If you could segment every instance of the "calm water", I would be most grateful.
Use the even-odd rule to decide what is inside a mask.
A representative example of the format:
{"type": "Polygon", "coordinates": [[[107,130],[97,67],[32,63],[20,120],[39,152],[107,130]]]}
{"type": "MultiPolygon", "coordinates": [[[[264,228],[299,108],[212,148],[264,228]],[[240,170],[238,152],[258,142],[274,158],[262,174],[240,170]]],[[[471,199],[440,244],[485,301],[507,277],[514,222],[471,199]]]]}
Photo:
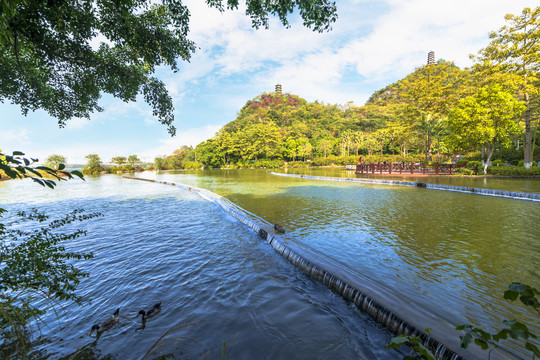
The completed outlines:
{"type": "MultiPolygon", "coordinates": [[[[365,315],[320,284],[311,280],[276,253],[249,229],[224,213],[220,208],[193,193],[169,186],[123,179],[114,175],[87,178],[87,182],[77,181],[64,182],[55,190],[44,189],[28,181],[0,182],[0,204],[11,211],[36,207],[53,216],[60,216],[76,208],[101,212],[103,217],[77,224],[75,228],[88,229],[88,236],[67,245],[72,250],[93,252],[95,257],[78,265],[92,275],[82,281],[78,291],[93,302],[81,307],[63,304],[58,308],[60,321],[50,312],[43,318],[47,325],[41,327],[41,334],[31,358],[44,359],[126,359],[157,358],[169,354],[178,359],[219,359],[225,342],[227,357],[233,359],[393,359],[402,357],[401,353],[382,349],[383,344],[388,343],[391,335],[365,315]],[[101,324],[116,308],[120,308],[121,322],[96,341],[88,335],[92,324],[101,324]],[[145,309],[162,300],[162,312],[148,321],[144,330],[136,316],[138,310],[145,309]]],[[[230,179],[227,173],[212,172],[192,175],[171,175],[175,178],[218,186],[237,194],[230,197],[238,201],[247,195],[264,200],[283,195],[282,204],[287,200],[287,191],[279,191],[272,195],[270,189],[261,190],[257,178],[268,184],[280,182],[276,189],[287,189],[289,179],[271,179],[260,173],[239,172],[230,179]]],[[[284,216],[279,218],[289,229],[300,218],[285,222],[287,215],[276,203],[275,212],[284,216]]],[[[0,358],[10,358],[9,348],[4,344],[0,348],[0,358]]],[[[314,217],[316,213],[309,214],[310,208],[308,200],[304,206],[305,216],[314,217]]],[[[260,215],[268,216],[269,207],[261,206],[260,215]]]]}
{"type": "MultiPolygon", "coordinates": [[[[509,303],[501,297],[508,284],[516,281],[540,287],[540,203],[527,201],[406,187],[332,182],[273,176],[261,171],[241,171],[221,171],[169,173],[157,174],[158,179],[188,183],[216,192],[270,222],[282,224],[294,238],[406,297],[454,325],[472,322],[494,328],[504,319],[517,318],[531,325],[536,333],[540,332],[537,315],[516,303],[509,303]]],[[[451,185],[480,187],[486,181],[494,188],[515,191],[540,189],[540,179],[487,179],[455,178],[441,181],[453,181],[451,185]]],[[[341,169],[323,169],[309,174],[334,177],[341,169]]]]}

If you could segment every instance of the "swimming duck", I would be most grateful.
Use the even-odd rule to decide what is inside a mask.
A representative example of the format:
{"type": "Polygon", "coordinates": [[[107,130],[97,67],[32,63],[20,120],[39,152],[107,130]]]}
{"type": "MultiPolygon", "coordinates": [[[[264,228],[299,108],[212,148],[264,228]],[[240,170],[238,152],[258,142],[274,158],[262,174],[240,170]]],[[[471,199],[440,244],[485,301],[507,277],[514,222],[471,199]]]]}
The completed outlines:
{"type": "Polygon", "coordinates": [[[145,310],[140,310],[138,314],[136,315],[141,314],[142,316],[142,320],[144,321],[147,319],[152,317],[158,313],[161,309],[161,302],[160,302],[156,304],[147,312],[143,311],[145,310]]]}
{"type": "Polygon", "coordinates": [[[112,328],[119,320],[119,307],[114,313],[112,317],[108,318],[101,326],[97,325],[98,324],[92,326],[90,334],[90,337],[95,329],[97,332],[98,337],[99,336],[103,333],[103,332],[112,328]]]}

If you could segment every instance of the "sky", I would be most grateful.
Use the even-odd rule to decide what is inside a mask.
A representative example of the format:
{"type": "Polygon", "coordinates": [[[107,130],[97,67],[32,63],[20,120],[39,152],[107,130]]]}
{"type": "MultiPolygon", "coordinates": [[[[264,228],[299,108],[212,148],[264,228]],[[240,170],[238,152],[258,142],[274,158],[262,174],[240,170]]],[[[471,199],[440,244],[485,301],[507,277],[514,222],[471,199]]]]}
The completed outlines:
{"type": "Polygon", "coordinates": [[[180,71],[175,73],[168,68],[159,68],[156,74],[166,85],[174,101],[176,136],[170,137],[166,127],[153,118],[151,109],[140,97],[137,102],[127,103],[104,94],[99,103],[105,110],[86,118],[70,120],[65,128],[59,128],[56,119],[39,110],[23,116],[18,105],[0,102],[0,148],[2,152],[23,151],[28,156],[44,161],[48,155],[57,154],[65,156],[68,164],[84,164],[86,155],[96,152],[106,164],[115,156],[138,155],[141,160],[151,162],[156,156],[168,155],[183,145],[193,146],[213,136],[222,126],[236,118],[238,112],[247,101],[263,93],[274,91],[276,83],[282,84],[283,92],[297,95],[311,102],[316,100],[330,104],[344,104],[352,100],[356,106],[362,106],[373,92],[404,77],[427,62],[428,51],[435,51],[435,58],[448,60],[463,68],[472,65],[468,54],[475,54],[489,43],[489,33],[505,25],[504,14],[520,14],[524,7],[536,8],[539,0],[337,0],[338,19],[330,32],[318,33],[303,27],[301,19],[293,13],[290,28],[285,28],[275,19],[270,20],[270,29],[252,29],[250,19],[240,10],[221,13],[206,6],[204,0],[188,0],[184,2],[190,10],[190,38],[199,47],[189,62],[180,63],[180,71]]]}

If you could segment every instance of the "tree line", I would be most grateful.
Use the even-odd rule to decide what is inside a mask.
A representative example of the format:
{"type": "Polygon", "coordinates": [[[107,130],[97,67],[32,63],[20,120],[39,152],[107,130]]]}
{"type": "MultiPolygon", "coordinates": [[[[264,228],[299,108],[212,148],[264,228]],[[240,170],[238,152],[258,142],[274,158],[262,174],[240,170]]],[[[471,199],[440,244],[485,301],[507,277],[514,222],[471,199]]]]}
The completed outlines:
{"type": "Polygon", "coordinates": [[[352,162],[360,155],[369,156],[376,160],[391,159],[398,161],[447,161],[453,156],[461,154],[480,161],[487,166],[496,158],[504,162],[521,163],[526,167],[532,166],[537,153],[538,139],[540,49],[540,7],[533,10],[525,8],[520,15],[506,15],[506,26],[490,34],[491,43],[472,57],[475,63],[469,68],[461,69],[451,61],[441,60],[417,68],[403,79],[374,93],[364,106],[356,106],[351,102],[341,105],[331,105],[318,102],[309,102],[294,94],[265,93],[247,102],[239,112],[235,120],[227,124],[212,138],[187,151],[155,160],[156,168],[173,168],[184,163],[192,167],[227,167],[281,164],[285,162],[308,161],[318,164],[352,162]]]}

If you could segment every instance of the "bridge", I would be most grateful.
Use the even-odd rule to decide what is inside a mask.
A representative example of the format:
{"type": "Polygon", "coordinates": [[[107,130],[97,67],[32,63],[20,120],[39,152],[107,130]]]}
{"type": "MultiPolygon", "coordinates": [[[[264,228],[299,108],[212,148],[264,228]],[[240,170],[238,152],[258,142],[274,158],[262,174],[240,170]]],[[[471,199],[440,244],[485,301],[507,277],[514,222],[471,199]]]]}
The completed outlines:
{"type": "Polygon", "coordinates": [[[404,175],[415,175],[452,175],[457,168],[465,166],[461,164],[445,164],[433,163],[435,164],[407,163],[402,162],[398,163],[382,163],[361,164],[357,164],[355,174],[365,174],[404,175]]]}

